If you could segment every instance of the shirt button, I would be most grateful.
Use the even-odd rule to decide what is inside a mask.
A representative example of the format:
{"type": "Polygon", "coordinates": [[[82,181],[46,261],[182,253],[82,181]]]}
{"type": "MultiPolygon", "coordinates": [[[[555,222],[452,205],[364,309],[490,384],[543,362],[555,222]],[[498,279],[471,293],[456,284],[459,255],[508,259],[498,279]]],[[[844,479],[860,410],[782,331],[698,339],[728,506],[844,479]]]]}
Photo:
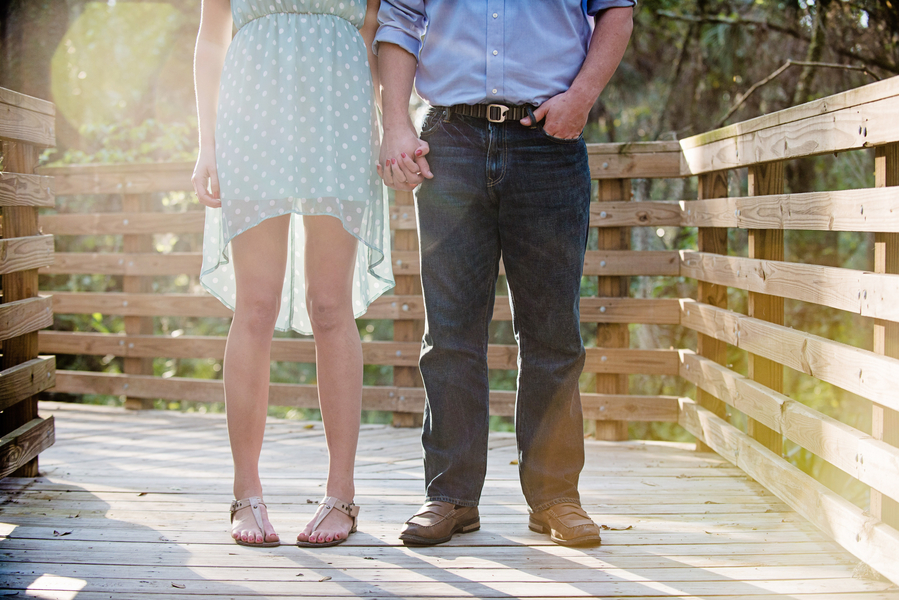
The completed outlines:
{"type": "Polygon", "coordinates": [[[492,91],[493,95],[494,94],[498,93],[498,91],[495,87],[492,91]]]}
{"type": "Polygon", "coordinates": [[[498,55],[498,51],[496,50],[494,50],[493,53],[494,56],[497,56],[498,55]]]}
{"type": "Polygon", "coordinates": [[[492,17],[495,19],[498,18],[498,13],[493,13],[492,17]]]}

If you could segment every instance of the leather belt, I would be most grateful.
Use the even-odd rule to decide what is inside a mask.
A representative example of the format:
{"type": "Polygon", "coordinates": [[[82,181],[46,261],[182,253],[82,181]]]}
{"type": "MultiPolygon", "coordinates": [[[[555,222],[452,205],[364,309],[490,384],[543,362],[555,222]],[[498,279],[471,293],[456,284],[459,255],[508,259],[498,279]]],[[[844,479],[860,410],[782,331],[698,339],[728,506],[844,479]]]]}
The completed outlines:
{"type": "Polygon", "coordinates": [[[501,104],[479,104],[475,105],[455,105],[448,108],[449,112],[479,118],[486,118],[489,122],[500,123],[511,120],[518,121],[528,116],[528,109],[533,107],[529,105],[508,106],[501,104]]]}

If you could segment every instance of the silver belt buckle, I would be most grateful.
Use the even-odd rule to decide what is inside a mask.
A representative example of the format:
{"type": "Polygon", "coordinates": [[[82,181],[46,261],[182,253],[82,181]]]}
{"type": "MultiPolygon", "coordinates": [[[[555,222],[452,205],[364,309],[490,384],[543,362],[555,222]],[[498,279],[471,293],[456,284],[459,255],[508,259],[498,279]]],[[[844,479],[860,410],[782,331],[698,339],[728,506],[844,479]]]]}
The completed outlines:
{"type": "Polygon", "coordinates": [[[506,120],[505,115],[509,111],[509,107],[499,104],[489,104],[487,107],[487,121],[494,123],[501,123],[506,120]]]}

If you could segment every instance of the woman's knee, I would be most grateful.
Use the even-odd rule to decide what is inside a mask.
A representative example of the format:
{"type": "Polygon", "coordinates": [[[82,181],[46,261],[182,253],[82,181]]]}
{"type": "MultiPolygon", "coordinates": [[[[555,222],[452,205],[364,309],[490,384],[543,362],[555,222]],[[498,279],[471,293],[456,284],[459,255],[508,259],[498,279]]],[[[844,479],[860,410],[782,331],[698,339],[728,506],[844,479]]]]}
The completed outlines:
{"type": "Polygon", "coordinates": [[[326,333],[344,326],[348,323],[354,321],[351,295],[338,292],[334,290],[311,288],[306,291],[306,305],[314,335],[320,333],[326,333]]]}
{"type": "Polygon", "coordinates": [[[273,330],[280,310],[281,299],[280,294],[264,293],[253,291],[238,296],[235,309],[235,319],[239,319],[256,331],[264,331],[273,330]]]}

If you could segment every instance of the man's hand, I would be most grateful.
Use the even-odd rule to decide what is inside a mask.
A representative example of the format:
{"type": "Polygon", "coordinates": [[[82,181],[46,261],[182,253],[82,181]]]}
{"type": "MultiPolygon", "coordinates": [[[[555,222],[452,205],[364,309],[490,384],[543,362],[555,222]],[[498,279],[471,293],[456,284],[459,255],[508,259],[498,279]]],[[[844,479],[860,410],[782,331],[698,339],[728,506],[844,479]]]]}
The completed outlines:
{"type": "Polygon", "coordinates": [[[377,170],[387,186],[399,191],[411,191],[425,179],[433,177],[425,157],[429,151],[428,144],[416,137],[414,129],[403,128],[401,132],[393,132],[385,131],[382,142],[377,170]]]}
{"type": "MultiPolygon", "coordinates": [[[[592,104],[588,99],[572,88],[549,99],[533,111],[538,123],[545,119],[543,129],[550,136],[563,139],[575,139],[580,136],[586,124],[592,104]]],[[[523,126],[532,126],[531,119],[528,115],[520,121],[523,126]]]]}

